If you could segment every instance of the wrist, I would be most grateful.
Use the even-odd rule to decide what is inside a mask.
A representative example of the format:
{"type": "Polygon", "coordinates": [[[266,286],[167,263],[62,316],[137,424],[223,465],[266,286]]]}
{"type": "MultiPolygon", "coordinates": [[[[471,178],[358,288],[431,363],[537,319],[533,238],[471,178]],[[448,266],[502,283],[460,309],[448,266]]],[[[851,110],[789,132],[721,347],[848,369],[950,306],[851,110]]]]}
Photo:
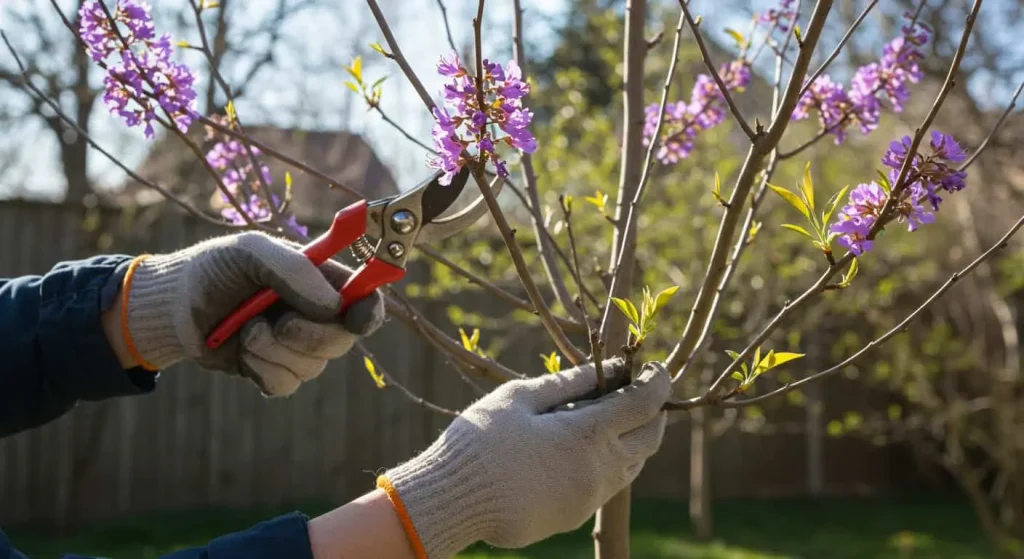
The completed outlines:
{"type": "Polygon", "coordinates": [[[392,559],[420,559],[403,535],[403,528],[392,504],[384,491],[378,489],[310,521],[307,528],[313,559],[322,559],[344,557],[386,557],[392,559]]]}
{"type": "Polygon", "coordinates": [[[101,323],[105,336],[113,352],[122,368],[127,370],[139,366],[139,363],[128,348],[123,332],[122,321],[123,308],[122,295],[123,287],[119,287],[112,306],[101,314],[101,323]]]}

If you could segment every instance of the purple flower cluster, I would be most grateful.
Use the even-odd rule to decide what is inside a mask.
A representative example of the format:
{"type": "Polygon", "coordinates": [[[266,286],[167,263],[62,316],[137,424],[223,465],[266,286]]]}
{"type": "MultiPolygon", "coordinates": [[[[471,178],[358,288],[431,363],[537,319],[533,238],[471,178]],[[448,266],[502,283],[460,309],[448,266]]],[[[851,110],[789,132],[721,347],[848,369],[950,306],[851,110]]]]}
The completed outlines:
{"type": "Polygon", "coordinates": [[[170,36],[166,33],[157,39],[150,12],[150,6],[145,2],[133,0],[118,0],[109,18],[104,7],[97,1],[84,2],[79,11],[79,33],[91,58],[106,68],[104,101],[112,114],[122,117],[130,128],[144,123],[144,134],[148,139],[154,136],[153,122],[158,108],[163,110],[180,130],[185,131],[198,116],[196,110],[195,77],[186,66],[171,61],[172,48],[170,36]],[[105,62],[111,57],[118,61],[109,65],[105,62]]]}
{"type": "Polygon", "coordinates": [[[428,167],[444,170],[444,174],[440,180],[441,184],[450,184],[451,179],[470,160],[493,163],[499,176],[508,176],[507,163],[497,154],[497,146],[501,144],[532,154],[537,148],[536,140],[528,129],[533,117],[532,112],[523,106],[523,98],[530,92],[530,85],[523,80],[521,69],[513,59],[504,67],[486,59],[482,61],[484,74],[479,80],[462,65],[455,52],[447,57],[441,57],[437,67],[438,74],[450,79],[443,89],[444,105],[433,108],[433,113],[436,120],[432,133],[435,148],[439,155],[428,160],[428,167]],[[503,135],[496,138],[495,128],[500,129],[503,135]]]}
{"type": "MultiPolygon", "coordinates": [[[[722,123],[726,119],[727,106],[724,95],[711,75],[701,74],[696,79],[689,102],[682,100],[666,105],[656,157],[662,164],[673,164],[687,157],[694,147],[694,140],[701,131],[710,129],[722,123]]],[[[731,91],[740,90],[749,84],[751,79],[750,67],[745,61],[736,60],[722,66],[718,72],[727,90],[731,91]]],[[[660,106],[657,102],[646,108],[643,135],[644,145],[649,145],[658,125],[660,106]]]]}
{"type": "Polygon", "coordinates": [[[809,118],[816,111],[822,128],[835,136],[835,144],[840,144],[845,140],[848,128],[856,124],[865,135],[877,128],[883,106],[883,100],[888,102],[894,112],[900,112],[909,97],[908,83],[917,83],[924,76],[919,64],[923,57],[921,47],[929,41],[930,31],[925,24],[916,22],[902,26],[903,35],[891,41],[884,46],[881,60],[860,67],[851,79],[849,91],[826,75],[821,75],[811,84],[798,102],[792,116],[793,121],[809,118]]]}
{"type": "MultiPolygon", "coordinates": [[[[238,225],[247,224],[244,216],[231,203],[232,199],[236,200],[244,215],[257,222],[268,220],[273,214],[265,196],[260,193],[264,182],[269,189],[273,179],[269,168],[258,159],[262,153],[259,148],[252,146],[247,150],[243,143],[225,134],[218,133],[212,127],[207,127],[207,140],[217,140],[207,152],[206,160],[209,165],[219,172],[222,181],[228,192],[220,191],[220,196],[225,205],[220,214],[231,223],[238,225]],[[258,173],[253,165],[254,161],[259,165],[258,173]],[[248,154],[251,149],[252,157],[248,154]]],[[[308,229],[297,222],[294,216],[287,216],[284,223],[295,231],[303,235],[307,235],[308,229]]],[[[282,206],[277,194],[270,192],[271,203],[278,207],[282,206]]],[[[230,126],[230,121],[222,117],[213,117],[222,124],[230,126]]]]}
{"type": "Polygon", "coordinates": [[[771,8],[757,17],[757,23],[771,24],[773,29],[776,28],[784,33],[789,31],[790,22],[792,22],[796,15],[794,4],[796,0],[782,0],[780,4],[780,9],[771,8]]]}
{"type": "MultiPolygon", "coordinates": [[[[952,136],[938,131],[932,131],[929,145],[931,153],[927,155],[916,153],[911,161],[905,179],[896,185],[900,169],[904,163],[912,141],[909,136],[905,136],[899,141],[892,142],[880,161],[889,168],[888,178],[893,194],[899,197],[894,209],[896,220],[907,221],[909,231],[913,232],[922,224],[933,223],[942,198],[936,193],[941,190],[951,193],[962,190],[965,186],[966,172],[953,167],[964,162],[967,155],[952,136]],[[931,211],[924,207],[921,202],[927,199],[930,203],[931,211]]],[[[873,182],[859,185],[850,193],[850,203],[840,210],[837,222],[832,225],[830,231],[837,235],[837,242],[857,256],[871,249],[873,242],[867,238],[872,226],[881,216],[889,196],[880,184],[873,182]]]]}

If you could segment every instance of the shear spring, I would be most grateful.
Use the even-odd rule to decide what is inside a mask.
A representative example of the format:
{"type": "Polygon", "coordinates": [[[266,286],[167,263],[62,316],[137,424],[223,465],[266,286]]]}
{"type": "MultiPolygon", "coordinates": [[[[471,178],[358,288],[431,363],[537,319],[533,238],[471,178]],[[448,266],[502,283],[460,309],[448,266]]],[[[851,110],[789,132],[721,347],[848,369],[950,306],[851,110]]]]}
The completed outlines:
{"type": "Polygon", "coordinates": [[[365,235],[362,235],[350,245],[350,249],[353,255],[360,263],[364,263],[372,257],[374,253],[374,248],[365,235]]]}

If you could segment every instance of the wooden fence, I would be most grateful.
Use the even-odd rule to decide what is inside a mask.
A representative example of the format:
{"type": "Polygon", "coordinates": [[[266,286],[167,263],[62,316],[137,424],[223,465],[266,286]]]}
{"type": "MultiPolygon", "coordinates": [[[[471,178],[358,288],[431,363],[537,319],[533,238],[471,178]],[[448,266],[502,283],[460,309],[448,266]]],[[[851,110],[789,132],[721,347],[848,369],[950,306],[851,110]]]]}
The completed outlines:
{"type": "MultiPolygon", "coordinates": [[[[322,376],[287,399],[266,400],[246,382],[181,364],[162,374],[155,394],[99,403],[86,403],[48,426],[0,441],[0,524],[31,521],[62,525],[150,510],[185,507],[270,505],[298,502],[310,498],[340,502],[372,488],[375,471],[395,464],[424,449],[450,419],[419,407],[394,390],[378,390],[362,368],[361,359],[353,355],[332,363],[322,376]]],[[[56,263],[101,251],[127,253],[175,249],[217,232],[196,219],[170,212],[156,214],[88,211],[74,206],[4,201],[0,205],[0,278],[43,272],[56,263]]],[[[808,486],[807,434],[796,432],[753,436],[733,430],[715,440],[711,462],[714,492],[718,497],[800,495],[808,486]]],[[[403,326],[392,321],[367,344],[389,371],[415,393],[441,405],[459,409],[473,399],[472,389],[446,367],[444,359],[403,326]]],[[[858,441],[825,439],[820,473],[827,493],[851,493],[881,490],[891,485],[905,460],[897,449],[872,447],[858,441]]],[[[688,493],[689,436],[685,421],[670,428],[661,453],[650,461],[637,485],[637,495],[684,498],[688,493]]],[[[539,353],[551,350],[543,336],[520,336],[499,359],[524,370],[540,369],[539,353]]],[[[849,385],[825,384],[825,410],[868,397],[849,385]]],[[[447,300],[422,306],[429,317],[453,331],[446,317],[447,300]]],[[[504,313],[503,303],[475,295],[473,309],[504,313]]],[[[802,410],[787,410],[785,419],[802,426],[806,419],[802,410]]],[[[425,268],[413,267],[411,281],[424,280],[425,268]]]]}

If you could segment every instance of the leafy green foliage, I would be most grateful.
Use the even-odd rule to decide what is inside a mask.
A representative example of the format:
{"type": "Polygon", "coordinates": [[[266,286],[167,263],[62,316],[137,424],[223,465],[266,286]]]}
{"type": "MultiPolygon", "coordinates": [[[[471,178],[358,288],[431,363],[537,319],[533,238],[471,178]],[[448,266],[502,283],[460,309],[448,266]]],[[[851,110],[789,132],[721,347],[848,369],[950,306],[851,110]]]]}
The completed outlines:
{"type": "Polygon", "coordinates": [[[769,188],[783,199],[804,216],[809,226],[809,230],[803,226],[786,223],[781,227],[794,231],[811,239],[814,246],[826,254],[831,254],[831,242],[835,239],[835,234],[829,232],[830,220],[838,204],[844,197],[849,187],[845,187],[831,197],[820,214],[816,213],[814,185],[810,170],[811,165],[808,161],[805,166],[803,175],[798,187],[798,194],[780,186],[769,184],[769,188]]]}
{"type": "MultiPolygon", "coordinates": [[[[381,84],[387,79],[387,76],[380,77],[371,84],[364,81],[362,60],[361,56],[356,56],[350,64],[344,68],[353,79],[344,82],[347,87],[353,92],[361,95],[367,103],[369,107],[378,107],[382,94],[381,84]]],[[[381,50],[374,48],[386,56],[389,56],[381,50]]]]}
{"type": "MultiPolygon", "coordinates": [[[[731,372],[730,377],[740,383],[737,389],[740,392],[747,390],[761,374],[791,361],[804,357],[804,354],[785,352],[776,352],[772,349],[762,359],[761,354],[762,350],[759,346],[755,351],[753,358],[749,365],[744,362],[739,362],[740,370],[731,372]]],[[[741,353],[731,350],[725,351],[734,362],[741,357],[741,353]]]]}
{"type": "Polygon", "coordinates": [[[643,289],[643,297],[640,311],[629,299],[612,298],[612,301],[617,307],[630,321],[629,329],[637,345],[641,344],[656,327],[655,317],[658,311],[663,308],[678,290],[679,286],[674,286],[664,289],[657,296],[653,295],[646,285],[643,289]]]}

